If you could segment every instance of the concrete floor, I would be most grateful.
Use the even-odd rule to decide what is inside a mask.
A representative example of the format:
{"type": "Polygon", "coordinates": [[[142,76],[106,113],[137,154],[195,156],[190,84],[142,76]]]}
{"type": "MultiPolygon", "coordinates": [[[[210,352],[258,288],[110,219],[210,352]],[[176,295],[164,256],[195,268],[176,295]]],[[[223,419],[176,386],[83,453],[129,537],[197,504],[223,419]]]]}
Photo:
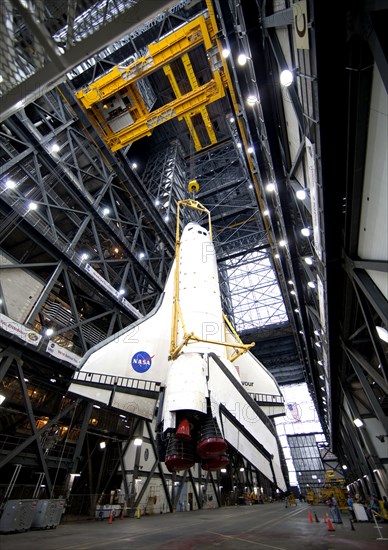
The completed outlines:
{"type": "Polygon", "coordinates": [[[257,549],[262,550],[299,550],[303,549],[336,550],[388,550],[388,522],[380,525],[381,533],[373,523],[355,523],[353,531],[346,511],[343,515],[343,524],[333,524],[335,531],[329,531],[327,524],[322,520],[329,509],[324,505],[312,507],[306,504],[286,508],[282,502],[262,505],[226,507],[218,509],[131,518],[117,519],[111,524],[106,521],[89,521],[63,522],[56,529],[4,534],[0,534],[0,550],[119,550],[127,549],[144,550],[206,550],[210,549],[233,550],[257,549]],[[309,511],[312,515],[313,523],[309,519],[309,511]],[[384,536],[387,540],[377,540],[384,536]]]}

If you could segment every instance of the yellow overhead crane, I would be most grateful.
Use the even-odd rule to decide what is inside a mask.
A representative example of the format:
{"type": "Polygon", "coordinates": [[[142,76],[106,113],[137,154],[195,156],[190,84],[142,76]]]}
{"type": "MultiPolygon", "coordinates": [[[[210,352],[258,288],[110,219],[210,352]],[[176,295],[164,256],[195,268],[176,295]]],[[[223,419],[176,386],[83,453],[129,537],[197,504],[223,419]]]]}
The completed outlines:
{"type": "Polygon", "coordinates": [[[199,86],[189,57],[190,50],[202,44],[207,52],[211,65],[215,57],[213,53],[219,54],[215,30],[212,24],[212,18],[205,14],[197,17],[160,40],[149,45],[147,54],[125,67],[116,67],[76,94],[94,125],[110,149],[115,151],[145,136],[151,135],[153,128],[176,117],[185,120],[194,142],[195,149],[199,150],[208,145],[201,143],[192,118],[200,116],[211,144],[216,143],[217,139],[206,106],[223,97],[227,81],[222,73],[222,61],[215,66],[211,66],[213,77],[209,82],[199,86]],[[149,111],[135,82],[162,68],[168,78],[175,95],[176,99],[153,111],[149,111]],[[191,89],[188,93],[182,94],[170,63],[181,58],[191,89]]]}

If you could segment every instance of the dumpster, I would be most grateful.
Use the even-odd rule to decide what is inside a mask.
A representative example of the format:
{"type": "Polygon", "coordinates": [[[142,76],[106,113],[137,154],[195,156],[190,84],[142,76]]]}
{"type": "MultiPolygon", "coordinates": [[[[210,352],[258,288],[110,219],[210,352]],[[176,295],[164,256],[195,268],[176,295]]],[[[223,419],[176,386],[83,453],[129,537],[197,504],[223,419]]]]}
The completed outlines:
{"type": "Polygon", "coordinates": [[[31,527],[38,501],[37,499],[23,499],[13,500],[9,499],[5,504],[0,519],[0,533],[19,532],[23,532],[29,530],[31,527]]]}
{"type": "Polygon", "coordinates": [[[64,509],[65,503],[65,499],[42,499],[38,501],[34,517],[32,522],[31,529],[43,529],[56,528],[60,522],[64,509]]]}

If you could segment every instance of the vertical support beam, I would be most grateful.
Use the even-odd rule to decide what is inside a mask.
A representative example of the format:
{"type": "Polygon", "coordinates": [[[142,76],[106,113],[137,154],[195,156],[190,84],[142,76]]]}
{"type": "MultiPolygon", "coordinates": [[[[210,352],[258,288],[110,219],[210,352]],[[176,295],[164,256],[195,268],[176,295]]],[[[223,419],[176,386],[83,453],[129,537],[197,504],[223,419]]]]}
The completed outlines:
{"type": "MultiPolygon", "coordinates": [[[[132,483],[130,493],[130,501],[129,505],[130,511],[130,516],[134,518],[136,507],[136,480],[139,472],[139,468],[141,455],[141,446],[137,446],[135,454],[134,465],[132,476],[132,483]]],[[[141,419],[138,424],[138,429],[142,431],[144,423],[141,419]]]]}
{"type": "Polygon", "coordinates": [[[75,319],[77,324],[78,331],[84,354],[87,350],[87,344],[84,338],[82,327],[80,325],[80,321],[78,313],[78,310],[76,305],[74,296],[71,285],[71,282],[66,269],[64,271],[64,278],[69,299],[72,313],[75,319]]]}
{"type": "Polygon", "coordinates": [[[79,435],[76,445],[73,460],[73,464],[71,469],[71,473],[76,473],[81,454],[82,448],[84,444],[88,426],[92,411],[93,405],[92,401],[87,403],[84,413],[79,435]]]}
{"type": "Polygon", "coordinates": [[[158,454],[154,438],[153,431],[152,433],[150,422],[145,421],[145,423],[149,438],[156,458],[158,463],[157,465],[159,472],[160,478],[162,482],[165,494],[168,504],[170,512],[173,512],[173,505],[170,497],[166,480],[160,461],[159,462],[158,454]]]}
{"type": "Polygon", "coordinates": [[[188,473],[189,473],[189,478],[191,482],[195,498],[199,509],[202,507],[201,504],[198,493],[197,488],[195,484],[195,481],[192,474],[191,469],[190,469],[188,473]]]}
{"type": "Polygon", "coordinates": [[[32,431],[35,437],[35,441],[37,448],[39,460],[41,464],[45,477],[47,492],[49,495],[52,494],[53,487],[46,462],[41,444],[39,431],[37,430],[35,422],[35,417],[33,412],[26,385],[24,379],[24,374],[21,365],[22,363],[20,359],[16,359],[18,374],[24,401],[27,413],[28,418],[31,426],[32,431]]]}

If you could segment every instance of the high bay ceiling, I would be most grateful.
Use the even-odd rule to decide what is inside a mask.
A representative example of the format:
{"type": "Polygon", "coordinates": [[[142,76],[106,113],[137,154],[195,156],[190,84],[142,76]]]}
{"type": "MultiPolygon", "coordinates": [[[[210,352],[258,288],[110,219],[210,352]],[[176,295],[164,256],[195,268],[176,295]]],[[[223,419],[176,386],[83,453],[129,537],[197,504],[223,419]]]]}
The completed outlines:
{"type": "MultiPolygon", "coordinates": [[[[161,2],[68,1],[26,2],[10,0],[2,15],[4,54],[0,62],[1,116],[1,282],[4,314],[42,335],[37,346],[23,346],[24,368],[37,385],[59,371],[63,392],[75,366],[49,353],[47,340],[81,357],[89,348],[152,310],[159,298],[174,255],[176,202],[189,196],[187,183],[195,178],[200,186],[194,197],[211,211],[225,312],[246,342],[257,341],[253,351],[282,384],[306,381],[326,435],[333,448],[356,469],[356,450],[349,457],[344,454],[354,429],[351,420],[354,415],[381,421],[385,427],[387,410],[386,347],[378,337],[375,326],[386,326],[386,239],[378,247],[372,225],[385,217],[377,207],[374,217],[366,212],[363,202],[384,192],[369,168],[387,155],[383,148],[367,149],[368,123],[384,136],[377,120],[370,119],[370,105],[386,92],[385,52],[379,40],[386,11],[341,5],[334,21],[318,2],[201,1],[161,2]],[[280,84],[280,72],[289,68],[294,81],[287,87],[280,84]],[[240,65],[237,58],[244,53],[247,63],[240,65]],[[40,354],[38,369],[32,349],[40,354]],[[364,172],[370,177],[363,192],[364,172]],[[365,21],[373,32],[364,35],[365,21]],[[359,235],[361,218],[366,229],[359,235]],[[334,119],[333,96],[338,110],[334,119]]],[[[1,330],[3,354],[22,352],[18,337],[1,330]]],[[[379,454],[367,440],[360,439],[357,450],[369,448],[371,470],[381,465],[379,454]]],[[[58,381],[49,386],[55,394],[58,381]]]]}

